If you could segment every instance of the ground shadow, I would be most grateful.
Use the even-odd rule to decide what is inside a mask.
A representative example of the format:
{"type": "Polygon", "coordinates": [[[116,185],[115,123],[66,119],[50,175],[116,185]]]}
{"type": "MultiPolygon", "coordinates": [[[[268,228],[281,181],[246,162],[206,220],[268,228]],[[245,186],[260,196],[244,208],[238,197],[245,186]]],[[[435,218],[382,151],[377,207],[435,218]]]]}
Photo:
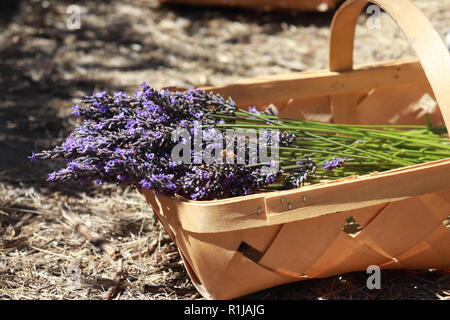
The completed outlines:
{"type": "MultiPolygon", "coordinates": [[[[267,32],[275,34],[282,31],[282,24],[287,24],[297,26],[307,26],[312,24],[319,27],[324,26],[329,26],[336,9],[323,12],[304,12],[293,10],[278,10],[272,11],[231,7],[203,6],[194,6],[176,3],[165,3],[160,6],[158,10],[167,10],[173,12],[178,16],[183,17],[192,21],[201,21],[213,18],[222,18],[231,21],[235,21],[243,23],[250,23],[265,26],[271,25],[274,28],[268,28],[267,32]]],[[[190,28],[195,28],[198,24],[193,23],[190,28]]]]}

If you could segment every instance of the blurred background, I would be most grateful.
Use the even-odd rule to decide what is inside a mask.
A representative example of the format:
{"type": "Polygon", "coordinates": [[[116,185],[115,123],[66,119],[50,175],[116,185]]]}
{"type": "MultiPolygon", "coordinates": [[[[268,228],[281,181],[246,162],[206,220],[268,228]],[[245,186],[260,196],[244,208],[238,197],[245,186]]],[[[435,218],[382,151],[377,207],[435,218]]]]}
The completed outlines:
{"type": "MultiPolygon", "coordinates": [[[[222,6],[176,4],[170,1],[142,0],[75,1],[63,0],[1,0],[0,5],[0,299],[84,299],[111,298],[134,299],[195,299],[200,297],[187,276],[175,246],[152,217],[151,210],[134,190],[112,186],[83,187],[71,184],[52,185],[46,182],[46,174],[57,167],[59,163],[31,165],[26,158],[31,152],[53,147],[67,136],[76,123],[70,116],[71,106],[79,102],[81,96],[89,95],[98,90],[134,92],[143,80],[155,87],[190,87],[196,85],[219,85],[250,77],[323,69],[327,69],[329,27],[334,11],[342,2],[331,0],[265,1],[248,1],[244,8],[231,6],[245,1],[214,1],[222,6]],[[86,225],[116,244],[124,257],[124,267],[117,281],[118,273],[102,252],[89,244],[64,222],[58,209],[60,203],[64,203],[81,217],[86,225]]],[[[450,280],[447,273],[439,271],[384,271],[382,290],[369,291],[366,287],[366,273],[357,273],[324,279],[310,280],[267,290],[250,296],[257,299],[448,299],[450,295],[450,280]]],[[[356,34],[355,64],[412,57],[413,52],[393,21],[383,13],[374,18],[373,11],[367,10],[361,15],[356,34]]],[[[444,40],[450,28],[450,0],[414,0],[415,4],[424,12],[444,40]]],[[[184,2],[207,3],[200,0],[184,2]]]]}

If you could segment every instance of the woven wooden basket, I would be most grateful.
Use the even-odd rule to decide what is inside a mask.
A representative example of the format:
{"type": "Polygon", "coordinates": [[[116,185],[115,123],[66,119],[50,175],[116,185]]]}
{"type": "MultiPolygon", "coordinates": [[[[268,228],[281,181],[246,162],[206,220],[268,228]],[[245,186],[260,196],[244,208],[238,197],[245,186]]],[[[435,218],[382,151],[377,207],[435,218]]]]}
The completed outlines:
{"type": "MultiPolygon", "coordinates": [[[[414,269],[450,267],[450,231],[444,224],[450,213],[450,158],[414,166],[309,186],[287,191],[272,192],[214,201],[192,201],[155,195],[150,191],[143,193],[164,227],[178,247],[192,281],[203,296],[215,299],[229,299],[284,283],[363,270],[374,264],[386,269],[399,268],[414,269]],[[351,215],[363,230],[352,236],[342,230],[345,222],[351,215]]],[[[397,61],[353,67],[352,57],[354,33],[358,17],[367,0],[349,0],[336,12],[331,28],[329,71],[307,72],[247,80],[221,87],[207,88],[231,97],[242,107],[256,105],[262,107],[272,103],[278,107],[281,116],[347,123],[424,123],[423,96],[438,102],[439,108],[428,110],[434,123],[444,122],[450,129],[450,56],[439,36],[430,23],[409,0],[379,0],[373,1],[393,17],[415,50],[419,60],[397,61]]]]}
{"type": "Polygon", "coordinates": [[[256,9],[264,9],[273,10],[271,9],[282,10],[289,9],[303,11],[325,11],[330,10],[336,7],[337,3],[342,0],[159,0],[163,3],[183,3],[195,5],[203,5],[229,7],[236,7],[256,9]]]}

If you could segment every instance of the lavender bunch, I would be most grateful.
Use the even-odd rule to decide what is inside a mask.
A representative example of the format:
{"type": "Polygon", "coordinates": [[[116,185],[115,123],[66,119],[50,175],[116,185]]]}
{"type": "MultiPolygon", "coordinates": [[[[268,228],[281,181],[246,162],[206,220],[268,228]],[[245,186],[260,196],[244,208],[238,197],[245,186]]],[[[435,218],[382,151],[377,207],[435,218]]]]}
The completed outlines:
{"type": "MultiPolygon", "coordinates": [[[[82,102],[85,107],[75,106],[72,114],[83,119],[82,125],[76,128],[63,143],[52,150],[30,155],[31,160],[65,159],[66,167],[49,175],[48,181],[66,181],[71,180],[89,183],[93,181],[98,184],[107,183],[126,184],[145,189],[151,189],[164,194],[177,194],[193,200],[201,200],[249,194],[270,183],[281,174],[281,170],[269,176],[261,174],[261,166],[249,167],[236,164],[210,163],[191,164],[175,163],[171,158],[171,151],[179,141],[172,141],[172,134],[181,127],[189,130],[192,142],[197,120],[212,126],[216,123],[234,123],[233,116],[236,109],[235,103],[230,99],[226,100],[220,96],[206,93],[199,90],[191,90],[184,92],[171,92],[167,90],[154,90],[144,83],[133,97],[121,92],[111,96],[101,91],[89,97],[83,97],[82,102]],[[209,117],[217,112],[230,118],[223,120],[209,117]]],[[[204,131],[202,135],[211,135],[200,145],[203,150],[212,146],[215,136],[221,132],[212,128],[204,131]]],[[[192,160],[196,155],[190,154],[192,160]]]]}

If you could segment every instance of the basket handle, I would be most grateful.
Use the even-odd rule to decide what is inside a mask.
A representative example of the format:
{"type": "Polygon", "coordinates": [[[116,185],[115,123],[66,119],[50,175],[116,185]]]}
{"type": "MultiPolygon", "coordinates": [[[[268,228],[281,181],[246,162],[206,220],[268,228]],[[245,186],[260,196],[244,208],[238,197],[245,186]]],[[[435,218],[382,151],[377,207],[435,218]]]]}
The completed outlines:
{"type": "MultiPolygon", "coordinates": [[[[435,96],[447,127],[450,132],[450,54],[432,25],[419,9],[408,0],[372,0],[371,2],[377,5],[387,12],[398,25],[414,49],[435,96]]],[[[369,1],[365,0],[346,0],[335,14],[331,26],[329,61],[329,71],[338,71],[351,70],[353,66],[353,47],[355,31],[358,18],[362,10],[369,1]]],[[[352,103],[351,97],[347,95],[334,97],[333,115],[338,122],[345,122],[350,120],[355,107],[352,103]]]]}

